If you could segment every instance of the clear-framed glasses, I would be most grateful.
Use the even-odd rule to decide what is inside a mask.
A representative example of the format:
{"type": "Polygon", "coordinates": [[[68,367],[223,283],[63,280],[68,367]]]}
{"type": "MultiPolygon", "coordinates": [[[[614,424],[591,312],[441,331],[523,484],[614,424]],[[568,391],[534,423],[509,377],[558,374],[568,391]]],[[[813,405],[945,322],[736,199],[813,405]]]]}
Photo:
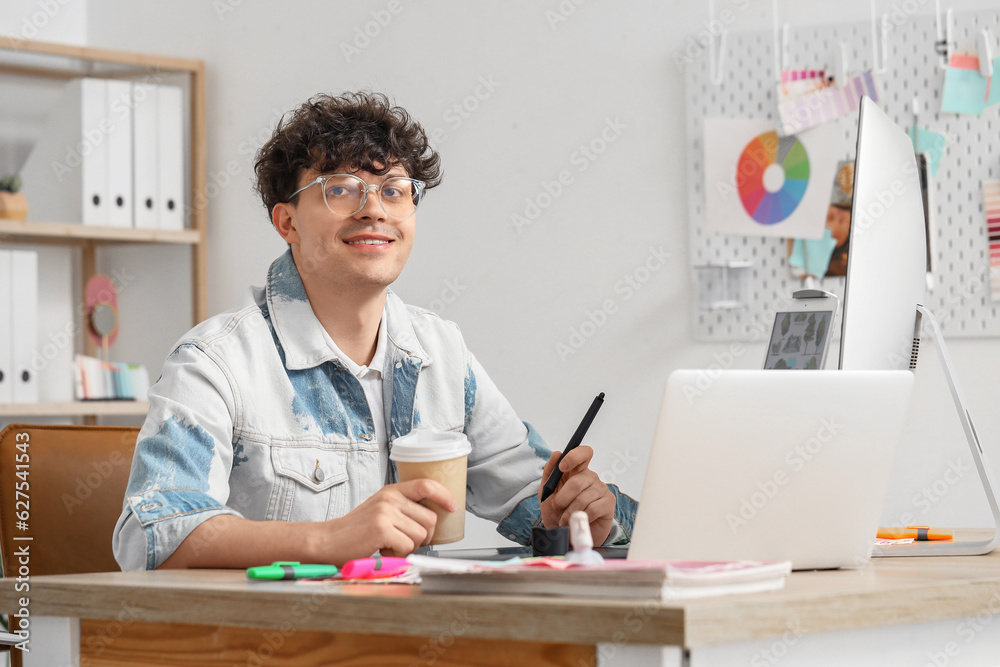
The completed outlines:
{"type": "Polygon", "coordinates": [[[426,185],[424,181],[398,176],[389,177],[379,185],[369,185],[360,177],[350,174],[333,174],[318,177],[292,194],[289,200],[310,187],[320,184],[326,206],[332,212],[339,215],[350,216],[362,210],[366,204],[369,192],[376,191],[381,208],[390,217],[396,219],[405,219],[413,215],[419,203],[426,185]]]}

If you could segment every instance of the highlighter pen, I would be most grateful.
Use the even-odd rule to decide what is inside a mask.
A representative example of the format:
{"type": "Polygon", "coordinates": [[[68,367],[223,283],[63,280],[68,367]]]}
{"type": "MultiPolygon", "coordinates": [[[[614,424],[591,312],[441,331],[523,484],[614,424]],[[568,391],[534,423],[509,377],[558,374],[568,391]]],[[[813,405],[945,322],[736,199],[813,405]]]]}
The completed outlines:
{"type": "Polygon", "coordinates": [[[338,568],[333,565],[309,564],[304,565],[298,562],[288,562],[280,561],[268,566],[249,567],[246,572],[248,579],[273,580],[308,579],[328,578],[334,576],[338,573],[338,568]]]}
{"type": "Polygon", "coordinates": [[[555,468],[550,475],[543,488],[541,494],[541,502],[544,502],[554,491],[562,477],[563,472],[559,469],[559,465],[568,453],[580,445],[586,433],[595,417],[603,402],[605,394],[602,391],[594,400],[576,431],[570,439],[566,447],[558,460],[555,468]]]}
{"type": "Polygon", "coordinates": [[[917,541],[947,541],[953,539],[953,534],[946,531],[931,529],[927,526],[907,526],[906,529],[892,528],[880,528],[877,532],[877,538],[882,539],[913,539],[917,541]]]}
{"type": "Polygon", "coordinates": [[[345,563],[342,569],[342,579],[375,579],[392,577],[404,573],[410,566],[410,562],[404,558],[384,557],[377,555],[370,558],[355,559],[345,563]]]}

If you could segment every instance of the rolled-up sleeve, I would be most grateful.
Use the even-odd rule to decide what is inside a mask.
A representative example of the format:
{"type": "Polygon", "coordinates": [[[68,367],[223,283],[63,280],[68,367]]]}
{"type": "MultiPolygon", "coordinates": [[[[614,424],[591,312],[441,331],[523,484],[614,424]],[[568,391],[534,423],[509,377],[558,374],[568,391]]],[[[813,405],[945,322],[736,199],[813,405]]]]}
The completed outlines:
{"type": "MultiPolygon", "coordinates": [[[[542,525],[541,512],[537,494],[544,466],[552,453],[541,436],[529,423],[520,421],[511,406],[492,382],[474,356],[470,352],[465,386],[465,432],[473,447],[469,458],[467,502],[468,509],[478,516],[497,522],[497,532],[506,538],[521,544],[530,544],[532,527],[542,525]]],[[[638,504],[614,485],[608,485],[617,502],[612,529],[604,545],[628,545],[638,504]]]]}
{"type": "Polygon", "coordinates": [[[535,495],[544,465],[551,453],[535,429],[519,420],[514,410],[489,377],[474,356],[469,353],[465,383],[465,432],[472,446],[468,467],[467,507],[473,513],[498,524],[498,531],[508,539],[525,544],[530,538],[530,528],[539,518],[537,502],[531,507],[518,507],[522,500],[535,495]]]}
{"type": "Polygon", "coordinates": [[[162,564],[189,535],[193,529],[209,518],[222,514],[240,514],[226,505],[233,454],[234,407],[238,399],[224,365],[195,343],[181,343],[166,360],[161,377],[149,392],[150,410],[139,434],[121,515],[116,525],[113,540],[115,558],[123,570],[154,569],[162,564]]]}

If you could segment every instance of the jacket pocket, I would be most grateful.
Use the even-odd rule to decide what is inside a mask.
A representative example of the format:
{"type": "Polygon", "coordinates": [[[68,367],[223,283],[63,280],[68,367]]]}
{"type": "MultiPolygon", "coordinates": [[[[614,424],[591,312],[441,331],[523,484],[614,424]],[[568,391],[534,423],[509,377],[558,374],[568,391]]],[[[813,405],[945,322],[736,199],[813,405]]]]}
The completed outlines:
{"type": "Polygon", "coordinates": [[[267,519],[290,521],[312,520],[318,521],[343,514],[342,506],[348,503],[349,484],[344,484],[349,481],[344,452],[316,447],[286,446],[271,446],[271,461],[275,477],[274,485],[267,512],[267,519]]]}

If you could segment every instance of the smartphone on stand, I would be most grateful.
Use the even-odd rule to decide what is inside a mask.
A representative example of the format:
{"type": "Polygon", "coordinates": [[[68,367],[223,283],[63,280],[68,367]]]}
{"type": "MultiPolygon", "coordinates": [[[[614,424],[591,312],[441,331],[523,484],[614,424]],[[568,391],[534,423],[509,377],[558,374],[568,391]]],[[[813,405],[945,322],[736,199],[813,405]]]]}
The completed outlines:
{"type": "Polygon", "coordinates": [[[793,299],[790,307],[776,313],[765,357],[763,369],[823,370],[830,345],[829,341],[839,302],[838,298],[832,293],[816,289],[804,289],[793,292],[793,299]]]}

